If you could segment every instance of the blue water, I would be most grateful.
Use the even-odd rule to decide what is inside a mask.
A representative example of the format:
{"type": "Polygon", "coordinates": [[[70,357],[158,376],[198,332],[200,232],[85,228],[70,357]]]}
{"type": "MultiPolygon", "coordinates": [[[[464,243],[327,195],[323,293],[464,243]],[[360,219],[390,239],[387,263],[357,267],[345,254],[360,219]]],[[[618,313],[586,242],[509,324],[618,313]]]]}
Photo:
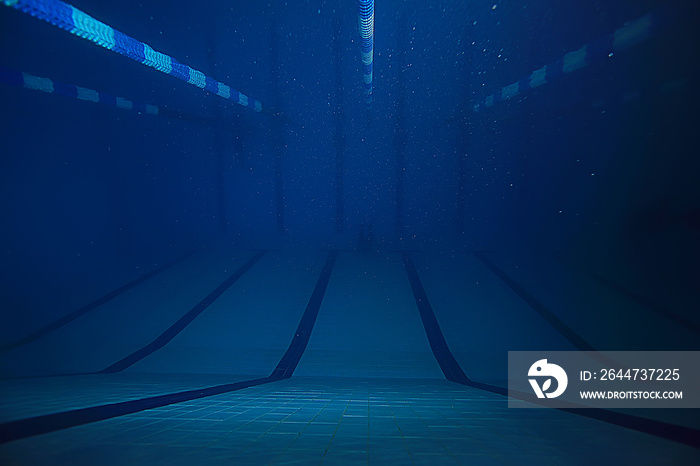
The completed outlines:
{"type": "MultiPolygon", "coordinates": [[[[381,2],[376,6],[375,103],[368,125],[363,107],[355,4],[312,1],[293,6],[275,2],[261,7],[252,2],[208,4],[206,8],[185,2],[109,2],[74,4],[108,24],[250,95],[295,123],[281,128],[285,235],[335,241],[335,174],[333,109],[336,96],[332,42],[336,17],[341,23],[343,112],[345,116],[345,233],[354,238],[361,223],[373,223],[376,236],[387,242],[490,247],[521,240],[577,248],[582,240],[576,234],[583,225],[598,225],[587,235],[608,244],[634,211],[665,203],[673,215],[693,209],[694,185],[682,175],[692,171],[687,125],[692,118],[696,64],[691,51],[696,37],[689,31],[688,4],[672,2],[677,17],[658,36],[603,63],[583,69],[485,113],[470,115],[468,129],[460,125],[464,110],[506,85],[668,2],[566,2],[491,3],[447,1],[428,5],[415,2],[381,2]],[[405,85],[405,143],[404,235],[394,234],[398,83],[405,85]],[[456,212],[457,166],[461,155],[466,155],[465,212],[456,212]],[[272,66],[279,66],[279,89],[271,87],[272,66]],[[277,40],[278,64],[271,63],[271,41],[277,40]],[[653,165],[661,151],[666,155],[661,174],[653,165]],[[463,215],[463,227],[454,226],[463,215]]],[[[6,164],[6,223],[24,227],[6,229],[4,242],[13,245],[12,258],[29,254],[51,261],[119,252],[136,257],[155,247],[201,245],[221,236],[217,172],[223,166],[226,233],[251,242],[276,232],[273,140],[270,118],[234,106],[19,13],[6,10],[2,14],[3,66],[200,116],[212,116],[217,105],[223,106],[223,148],[214,143],[214,131],[207,126],[135,115],[3,86],[5,144],[6,164]]]]}
{"type": "Polygon", "coordinates": [[[373,103],[368,111],[363,91],[356,1],[234,1],[76,0],[72,6],[263,103],[259,114],[102,48],[16,10],[0,6],[0,67],[159,106],[158,117],[0,83],[0,348],[193,250],[195,254],[150,282],[146,292],[111,303],[22,350],[0,355],[0,378],[98,371],[146,344],[195,305],[258,249],[273,251],[178,338],[139,366],[145,371],[267,376],[285,351],[317,281],[327,250],[341,250],[309,347],[298,369],[302,376],[441,377],[427,342],[397,251],[410,250],[451,349],[466,372],[488,382],[503,383],[507,350],[573,348],[472,254],[479,250],[594,347],[612,350],[697,350],[697,303],[700,296],[700,204],[698,138],[700,12],[695,1],[419,1],[376,0],[375,8],[373,103]],[[628,23],[651,16],[655,25],[637,44],[598,59],[571,73],[551,73],[544,84],[487,107],[486,99],[548,64],[562,65],[566,54],[609,37],[628,23]],[[259,309],[238,319],[241,309],[259,309]],[[233,364],[221,352],[239,355],[233,364]]]}

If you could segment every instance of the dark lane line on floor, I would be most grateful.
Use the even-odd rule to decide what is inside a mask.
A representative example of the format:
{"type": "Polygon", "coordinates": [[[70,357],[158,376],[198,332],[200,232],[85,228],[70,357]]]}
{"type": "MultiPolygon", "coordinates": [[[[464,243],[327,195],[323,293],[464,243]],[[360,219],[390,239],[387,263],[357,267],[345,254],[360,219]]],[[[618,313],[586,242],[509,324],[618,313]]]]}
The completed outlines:
{"type": "Polygon", "coordinates": [[[193,251],[187,253],[136,279],[114,290],[82,307],[60,318],[24,337],[0,347],[0,352],[8,351],[30,343],[66,325],[93,310],[101,306],[120,295],[181,262],[194,253],[193,251]]]}
{"type": "Polygon", "coordinates": [[[330,251],[327,258],[322,271],[294,336],[286,352],[271,375],[280,379],[291,377],[306,349],[322,303],[338,253],[338,251],[330,251]]]}
{"type": "Polygon", "coordinates": [[[90,372],[61,373],[57,374],[41,375],[19,376],[15,377],[0,377],[0,382],[21,380],[40,379],[45,379],[65,377],[71,377],[89,375],[94,375],[101,374],[104,372],[98,371],[94,371],[90,372]]]}
{"type": "Polygon", "coordinates": [[[629,299],[652,311],[665,317],[666,318],[675,322],[681,326],[700,334],[700,324],[692,321],[688,318],[675,312],[665,308],[634,292],[598,274],[591,272],[587,272],[588,275],[604,285],[629,299]]]}
{"type": "Polygon", "coordinates": [[[470,385],[471,381],[463,371],[451,352],[445,340],[440,328],[414,264],[410,256],[410,252],[404,251],[401,252],[403,263],[409,279],[410,284],[420,315],[431,349],[442,371],[447,379],[454,382],[470,385]]]}
{"type": "Polygon", "coordinates": [[[553,327],[558,332],[576,348],[581,351],[596,351],[596,349],[561,320],[551,311],[542,304],[496,265],[482,253],[476,251],[472,253],[481,261],[512,290],[553,327]]]}
{"type": "MultiPolygon", "coordinates": [[[[501,387],[474,381],[468,377],[454,357],[447,344],[414,264],[408,252],[402,252],[403,261],[420,315],[433,353],[445,376],[449,380],[470,387],[535,403],[528,395],[501,387]]],[[[597,420],[687,445],[696,448],[700,448],[700,430],[640,417],[624,413],[595,408],[571,407],[573,408],[550,408],[561,411],[597,420]]]]}
{"type": "Polygon", "coordinates": [[[0,444],[95,422],[109,419],[169,405],[198,399],[230,392],[270,382],[270,377],[263,378],[235,383],[156,396],[134,400],[78,409],[7,422],[0,425],[0,444]]]}
{"type": "Polygon", "coordinates": [[[250,259],[208,295],[154,340],[147,345],[106,368],[101,372],[106,373],[114,373],[122,371],[155,352],[163,347],[182,331],[252,267],[257,262],[265,255],[267,251],[260,251],[250,259]]]}
{"type": "Polygon", "coordinates": [[[95,422],[105,420],[156,408],[231,392],[255,386],[274,382],[290,378],[304,353],[314,326],[338,253],[337,251],[330,251],[316,285],[293,338],[286,352],[270,376],[246,381],[150,397],[39,416],[0,424],[0,444],[95,422]]]}

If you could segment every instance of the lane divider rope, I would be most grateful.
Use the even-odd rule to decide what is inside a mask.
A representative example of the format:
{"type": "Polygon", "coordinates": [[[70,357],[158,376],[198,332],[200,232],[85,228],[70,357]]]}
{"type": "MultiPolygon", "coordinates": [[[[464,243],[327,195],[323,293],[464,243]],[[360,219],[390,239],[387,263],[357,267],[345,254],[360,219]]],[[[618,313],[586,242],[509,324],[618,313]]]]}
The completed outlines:
{"type": "Polygon", "coordinates": [[[227,85],[207,76],[202,72],[181,63],[174,58],[155,50],[150,46],[114,29],[72,6],[59,0],[0,0],[4,5],[21,11],[42,20],[107,49],[115,52],[169,75],[243,106],[261,112],[263,107],[260,102],[241,93],[227,85]]]}
{"type": "Polygon", "coordinates": [[[612,58],[615,54],[647,40],[659,26],[661,18],[658,14],[649,13],[642,17],[627,23],[613,32],[576,50],[567,53],[556,61],[534,71],[528,75],[513,83],[505,86],[495,93],[488,96],[483,100],[474,104],[472,111],[476,112],[492,107],[497,103],[516,98],[528,90],[536,88],[551,82],[564,75],[575,71],[607,58],[612,58]]]}
{"type": "Polygon", "coordinates": [[[114,96],[110,94],[79,86],[57,82],[49,78],[36,76],[25,72],[14,71],[0,66],[0,82],[7,84],[52,94],[57,94],[84,101],[96,103],[118,108],[154,115],[159,115],[160,111],[158,106],[128,99],[122,97],[114,96]]]}

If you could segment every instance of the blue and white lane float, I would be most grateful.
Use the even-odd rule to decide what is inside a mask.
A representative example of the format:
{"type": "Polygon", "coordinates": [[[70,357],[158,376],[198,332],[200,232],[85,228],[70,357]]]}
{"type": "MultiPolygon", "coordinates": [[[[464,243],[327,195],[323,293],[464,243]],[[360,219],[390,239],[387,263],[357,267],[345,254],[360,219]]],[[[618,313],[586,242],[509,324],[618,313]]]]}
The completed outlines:
{"type": "Polygon", "coordinates": [[[658,19],[652,12],[647,15],[627,23],[610,34],[566,54],[558,60],[534,71],[529,75],[509,85],[502,87],[500,91],[488,96],[482,101],[473,105],[473,111],[477,112],[485,108],[493,107],[497,103],[517,97],[526,91],[543,85],[552,81],[559,77],[585,67],[603,59],[612,57],[615,53],[625,50],[650,38],[658,25],[658,19]]]}
{"type": "Polygon", "coordinates": [[[363,66],[363,79],[365,98],[368,108],[372,106],[373,97],[372,93],[373,87],[373,56],[374,34],[374,0],[359,0],[359,27],[361,38],[361,55],[363,66]]]}
{"type": "Polygon", "coordinates": [[[227,85],[211,78],[199,71],[186,65],[179,63],[176,59],[155,50],[148,45],[122,33],[101,22],[70,5],[59,0],[0,0],[4,5],[14,8],[51,24],[105,48],[127,57],[221,97],[258,112],[262,111],[262,103],[250,98],[227,85]]]}
{"type": "Polygon", "coordinates": [[[24,72],[14,71],[0,66],[0,82],[7,84],[26,88],[51,94],[57,94],[88,102],[97,103],[113,107],[154,115],[159,115],[160,111],[158,106],[128,99],[101,92],[95,90],[74,85],[66,84],[55,81],[45,77],[40,77],[24,72]]]}

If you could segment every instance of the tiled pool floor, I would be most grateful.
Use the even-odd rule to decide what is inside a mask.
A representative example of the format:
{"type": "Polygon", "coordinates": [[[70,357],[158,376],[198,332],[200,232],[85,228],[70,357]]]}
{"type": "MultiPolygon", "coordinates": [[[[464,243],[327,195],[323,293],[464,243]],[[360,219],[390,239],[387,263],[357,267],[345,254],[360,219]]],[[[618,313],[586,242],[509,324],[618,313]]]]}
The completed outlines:
{"type": "MultiPolygon", "coordinates": [[[[601,464],[700,464],[700,450],[641,433],[563,412],[541,409],[509,409],[501,396],[441,380],[396,379],[294,378],[123,416],[11,442],[0,446],[0,463],[4,465],[48,464],[187,464],[486,464],[580,465],[601,464]]],[[[98,398],[101,388],[84,384],[75,390],[98,398]]],[[[106,390],[104,403],[114,402],[114,391],[106,390]]]]}
{"type": "Polygon", "coordinates": [[[56,377],[13,379],[0,381],[0,422],[6,422],[35,416],[148,397],[157,395],[201,388],[256,378],[252,376],[241,376],[206,374],[166,374],[119,373],[115,374],[98,374],[56,377]]]}

